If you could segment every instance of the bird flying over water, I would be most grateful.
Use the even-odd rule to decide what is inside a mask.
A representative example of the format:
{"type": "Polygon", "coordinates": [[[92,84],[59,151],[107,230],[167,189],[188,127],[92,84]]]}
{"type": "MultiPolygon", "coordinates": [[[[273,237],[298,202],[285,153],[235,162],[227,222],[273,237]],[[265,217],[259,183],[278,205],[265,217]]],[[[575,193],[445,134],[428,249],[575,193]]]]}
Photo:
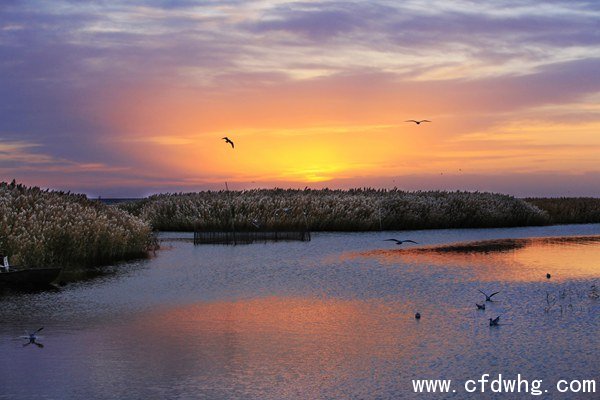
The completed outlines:
{"type": "Polygon", "coordinates": [[[410,119],[412,120],[407,120],[404,122],[413,122],[417,124],[418,125],[422,123],[423,122],[432,122],[429,120],[414,120],[410,119]]]}
{"type": "Polygon", "coordinates": [[[500,318],[500,316],[497,316],[495,319],[489,318],[489,325],[492,326],[498,326],[500,318]]]}
{"type": "Polygon", "coordinates": [[[22,338],[26,339],[29,341],[23,345],[24,348],[30,344],[34,344],[39,347],[42,348],[44,347],[43,344],[37,342],[37,340],[41,338],[42,337],[37,335],[37,333],[44,329],[44,327],[41,327],[34,332],[32,333],[27,333],[26,331],[26,335],[21,337],[22,338]]]}
{"type": "Polygon", "coordinates": [[[486,297],[485,301],[488,302],[493,302],[492,297],[497,294],[501,292],[498,291],[498,292],[491,293],[493,294],[488,295],[484,292],[480,290],[479,291],[480,293],[484,294],[485,298],[486,297]]]}
{"type": "Polygon", "coordinates": [[[234,147],[234,142],[232,141],[227,137],[223,137],[222,139],[226,141],[225,142],[230,144],[233,149],[234,147]]]}
{"type": "Polygon", "coordinates": [[[411,243],[418,244],[418,243],[412,240],[401,240],[395,239],[391,238],[393,239],[387,239],[383,241],[392,241],[396,242],[397,245],[400,245],[404,243],[411,243]]]}

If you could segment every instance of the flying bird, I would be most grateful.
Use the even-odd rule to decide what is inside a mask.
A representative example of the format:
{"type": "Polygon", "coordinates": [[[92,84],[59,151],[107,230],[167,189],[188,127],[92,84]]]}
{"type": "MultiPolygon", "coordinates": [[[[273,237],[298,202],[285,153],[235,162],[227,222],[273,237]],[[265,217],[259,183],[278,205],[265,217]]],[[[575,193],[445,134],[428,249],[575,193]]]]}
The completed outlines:
{"type": "Polygon", "coordinates": [[[418,244],[418,243],[412,240],[399,240],[395,239],[391,238],[393,239],[387,239],[383,241],[392,241],[396,242],[397,245],[400,245],[404,243],[411,243],[418,244]]]}
{"type": "Polygon", "coordinates": [[[495,319],[489,318],[489,325],[492,326],[498,326],[500,318],[500,316],[497,316],[495,319]]]}
{"type": "Polygon", "coordinates": [[[432,122],[429,120],[407,120],[404,122],[413,122],[417,124],[418,125],[422,123],[423,122],[432,122]]]}
{"type": "Polygon", "coordinates": [[[29,341],[27,343],[23,344],[23,348],[31,344],[34,344],[39,347],[42,348],[44,347],[43,344],[37,342],[37,340],[41,338],[42,337],[37,335],[37,333],[44,329],[44,327],[41,327],[34,332],[32,333],[27,333],[26,331],[26,335],[21,337],[22,338],[26,339],[29,341]]]}
{"type": "Polygon", "coordinates": [[[222,139],[226,141],[225,142],[230,144],[233,149],[234,147],[234,142],[232,141],[227,137],[223,137],[222,139]]]}
{"type": "Polygon", "coordinates": [[[485,302],[481,304],[476,303],[477,309],[480,310],[484,310],[486,309],[485,302]]]}
{"type": "Polygon", "coordinates": [[[480,293],[484,294],[485,298],[486,297],[485,301],[488,302],[493,302],[492,297],[497,294],[501,292],[498,291],[498,292],[491,293],[493,294],[488,295],[484,292],[480,290],[479,291],[480,293]]]}

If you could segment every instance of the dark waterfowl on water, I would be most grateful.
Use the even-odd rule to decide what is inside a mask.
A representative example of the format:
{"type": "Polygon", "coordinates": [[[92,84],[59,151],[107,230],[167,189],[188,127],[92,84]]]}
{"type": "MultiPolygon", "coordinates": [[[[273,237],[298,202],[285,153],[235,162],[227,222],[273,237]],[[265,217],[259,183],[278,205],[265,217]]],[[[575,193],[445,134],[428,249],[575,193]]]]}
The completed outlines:
{"type": "Polygon", "coordinates": [[[546,276],[547,279],[550,279],[551,278],[551,274],[549,273],[547,273],[546,276]]]}
{"type": "Polygon", "coordinates": [[[421,317],[421,315],[418,311],[415,315],[415,319],[419,320],[421,317]]]}
{"type": "Polygon", "coordinates": [[[484,310],[486,309],[485,302],[481,304],[476,303],[477,309],[480,310],[484,310]]]}
{"type": "Polygon", "coordinates": [[[500,316],[496,317],[495,319],[489,318],[489,325],[492,326],[498,326],[500,318],[500,316]]]}

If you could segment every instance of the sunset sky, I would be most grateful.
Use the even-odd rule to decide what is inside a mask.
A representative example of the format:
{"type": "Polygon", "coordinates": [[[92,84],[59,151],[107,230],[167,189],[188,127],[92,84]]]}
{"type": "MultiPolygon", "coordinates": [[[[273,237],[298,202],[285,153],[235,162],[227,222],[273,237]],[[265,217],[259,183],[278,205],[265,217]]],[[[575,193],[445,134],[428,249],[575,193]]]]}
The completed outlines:
{"type": "Polygon", "coordinates": [[[407,190],[428,189],[486,190],[524,196],[600,196],[600,1],[384,1],[279,1],[275,0],[131,1],[6,1],[0,2],[0,179],[109,197],[136,197],[152,193],[225,188],[284,187],[305,188],[396,187],[407,190]],[[428,119],[433,122],[417,126],[404,120],[428,119]],[[235,150],[220,139],[228,135],[236,144],[235,150]]]}

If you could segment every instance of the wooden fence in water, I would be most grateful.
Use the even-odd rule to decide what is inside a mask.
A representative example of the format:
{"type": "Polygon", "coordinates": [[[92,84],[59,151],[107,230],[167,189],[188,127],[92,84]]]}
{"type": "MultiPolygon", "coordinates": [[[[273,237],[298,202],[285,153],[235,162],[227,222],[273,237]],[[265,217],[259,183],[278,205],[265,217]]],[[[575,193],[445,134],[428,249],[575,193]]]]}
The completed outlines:
{"type": "Polygon", "coordinates": [[[225,244],[230,245],[245,244],[249,244],[257,242],[280,241],[311,241],[311,235],[309,231],[243,231],[239,232],[207,231],[194,231],[194,244],[225,244]]]}

